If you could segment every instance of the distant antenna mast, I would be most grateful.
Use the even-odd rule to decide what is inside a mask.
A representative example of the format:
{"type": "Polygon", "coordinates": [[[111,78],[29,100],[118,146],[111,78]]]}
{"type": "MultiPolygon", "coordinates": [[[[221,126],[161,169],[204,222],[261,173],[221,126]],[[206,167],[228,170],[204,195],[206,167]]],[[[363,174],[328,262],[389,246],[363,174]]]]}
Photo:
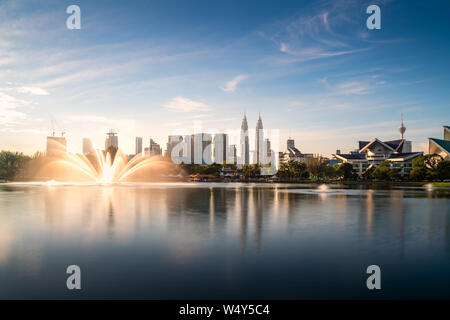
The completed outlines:
{"type": "Polygon", "coordinates": [[[403,123],[403,111],[401,114],[401,124],[398,130],[399,130],[399,131],[401,135],[401,139],[403,140],[404,138],[404,134],[406,130],[406,128],[403,123]]]}
{"type": "Polygon", "coordinates": [[[66,132],[65,133],[65,129],[61,128],[57,122],[54,118],[55,117],[51,116],[51,122],[52,132],[52,136],[55,136],[56,134],[56,128],[57,126],[60,131],[61,129],[61,137],[63,137],[64,136],[66,132]]]}

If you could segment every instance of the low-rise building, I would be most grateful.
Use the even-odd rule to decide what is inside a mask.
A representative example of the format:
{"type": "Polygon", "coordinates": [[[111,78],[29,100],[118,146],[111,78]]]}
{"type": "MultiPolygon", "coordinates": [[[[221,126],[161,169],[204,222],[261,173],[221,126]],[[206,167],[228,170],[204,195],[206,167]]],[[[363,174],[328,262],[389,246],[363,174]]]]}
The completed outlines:
{"type": "Polygon", "coordinates": [[[359,141],[359,148],[356,152],[352,152],[348,154],[334,154],[335,157],[340,160],[341,163],[350,163],[353,167],[354,172],[361,176],[368,170],[374,167],[376,167],[384,161],[390,162],[393,169],[398,169],[401,176],[408,175],[412,167],[412,162],[414,158],[423,154],[423,152],[412,152],[412,142],[404,139],[403,136],[406,129],[404,126],[402,121],[401,127],[399,129],[402,139],[387,141],[382,141],[377,138],[375,138],[370,141],[359,141]]]}
{"type": "Polygon", "coordinates": [[[443,139],[429,138],[429,153],[432,154],[437,154],[441,156],[444,160],[450,160],[450,126],[443,126],[444,130],[443,139]]]}
{"type": "Polygon", "coordinates": [[[279,160],[280,164],[284,163],[288,163],[289,161],[293,161],[306,162],[309,157],[313,157],[313,154],[308,153],[308,154],[301,153],[301,151],[295,147],[295,143],[294,139],[288,139],[287,142],[287,147],[285,151],[279,153],[279,160]]]}

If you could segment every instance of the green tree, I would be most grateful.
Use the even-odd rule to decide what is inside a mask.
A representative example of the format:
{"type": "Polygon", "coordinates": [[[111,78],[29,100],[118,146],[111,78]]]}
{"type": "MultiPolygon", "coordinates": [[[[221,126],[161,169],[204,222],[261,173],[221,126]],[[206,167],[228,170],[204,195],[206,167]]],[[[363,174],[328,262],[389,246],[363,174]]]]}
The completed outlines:
{"type": "Polygon", "coordinates": [[[437,178],[442,181],[450,179],[450,161],[446,160],[443,160],[439,162],[437,166],[437,178]]]}
{"type": "Polygon", "coordinates": [[[439,163],[443,160],[441,156],[436,154],[429,154],[427,155],[419,156],[414,159],[412,163],[412,169],[410,172],[410,179],[417,180],[421,181],[426,180],[431,180],[438,179],[438,167],[439,163]]]}
{"type": "Polygon", "coordinates": [[[320,157],[309,157],[307,160],[307,164],[306,162],[307,169],[311,176],[312,176],[319,180],[324,177],[327,169],[326,167],[328,166],[326,160],[319,156],[320,157]]]}
{"type": "Polygon", "coordinates": [[[0,180],[11,181],[30,159],[31,158],[22,154],[23,153],[4,151],[0,151],[0,180]]]}
{"type": "Polygon", "coordinates": [[[352,180],[356,179],[356,176],[353,171],[353,166],[349,163],[343,163],[339,165],[339,166],[336,173],[337,177],[339,177],[344,180],[352,180]]]}
{"type": "Polygon", "coordinates": [[[244,165],[242,171],[245,178],[254,178],[261,174],[260,173],[261,168],[259,165],[255,164],[251,165],[244,165]]]}
{"type": "Polygon", "coordinates": [[[371,174],[372,178],[379,180],[392,181],[400,179],[400,175],[398,170],[390,168],[390,163],[387,161],[383,161],[371,174]]]}

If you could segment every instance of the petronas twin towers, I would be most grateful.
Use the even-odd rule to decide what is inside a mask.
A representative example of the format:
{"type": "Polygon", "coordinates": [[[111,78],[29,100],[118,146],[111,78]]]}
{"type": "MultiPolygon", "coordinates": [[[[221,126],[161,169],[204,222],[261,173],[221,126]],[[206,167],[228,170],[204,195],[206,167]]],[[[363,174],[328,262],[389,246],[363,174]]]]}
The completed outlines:
{"type": "MultiPolygon", "coordinates": [[[[245,113],[242,122],[241,127],[240,144],[241,160],[243,165],[249,165],[250,161],[250,149],[249,144],[248,125],[245,113]]],[[[260,114],[256,124],[255,145],[255,159],[254,159],[257,164],[261,164],[263,156],[263,149],[264,151],[263,145],[264,141],[263,126],[261,115],[260,114]]]]}

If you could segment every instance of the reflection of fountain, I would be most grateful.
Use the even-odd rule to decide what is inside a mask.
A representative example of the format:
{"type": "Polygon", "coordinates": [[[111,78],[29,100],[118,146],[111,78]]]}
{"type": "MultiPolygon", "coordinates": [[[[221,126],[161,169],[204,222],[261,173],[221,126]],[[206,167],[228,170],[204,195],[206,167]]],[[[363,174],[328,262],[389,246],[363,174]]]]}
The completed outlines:
{"type": "Polygon", "coordinates": [[[181,176],[181,170],[171,162],[163,159],[161,156],[145,156],[138,154],[128,161],[128,156],[119,150],[112,157],[110,152],[103,153],[97,150],[93,154],[87,155],[67,153],[62,154],[57,157],[48,157],[43,162],[36,165],[34,178],[35,180],[46,181],[48,185],[57,185],[58,181],[83,182],[93,182],[103,184],[107,184],[132,181],[158,181],[171,179],[175,178],[179,180],[181,176]]]}

